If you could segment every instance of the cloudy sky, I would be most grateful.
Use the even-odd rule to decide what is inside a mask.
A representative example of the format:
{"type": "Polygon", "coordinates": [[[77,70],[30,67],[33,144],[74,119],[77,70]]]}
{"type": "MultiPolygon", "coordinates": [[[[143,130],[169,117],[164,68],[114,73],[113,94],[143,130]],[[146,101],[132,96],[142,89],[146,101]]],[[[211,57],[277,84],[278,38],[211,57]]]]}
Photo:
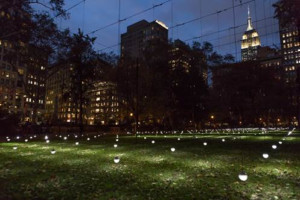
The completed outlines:
{"type": "MultiPolygon", "coordinates": [[[[207,41],[212,43],[217,51],[222,54],[230,53],[240,59],[240,41],[243,33],[246,29],[247,17],[247,10],[249,5],[254,26],[260,35],[263,46],[280,46],[277,20],[272,17],[275,12],[271,5],[277,0],[234,0],[236,26],[235,30],[236,34],[237,53],[235,49],[234,26],[233,14],[232,5],[232,0],[173,0],[173,21],[172,18],[172,0],[149,11],[127,20],[121,22],[121,33],[126,32],[127,26],[143,19],[150,21],[157,19],[165,23],[168,27],[172,27],[172,20],[174,26],[196,18],[203,17],[201,19],[169,30],[169,38],[179,39],[191,43],[194,37],[200,37],[194,40],[202,42],[207,41]],[[212,15],[205,17],[210,14],[212,15]]],[[[118,20],[118,5],[119,0],[87,0],[70,11],[70,18],[67,20],[56,19],[60,28],[70,28],[71,32],[76,32],[78,28],[83,29],[85,33],[89,33],[99,28],[101,28],[118,20]]],[[[118,25],[116,24],[93,34],[97,39],[95,46],[96,50],[111,51],[118,53],[118,25]]],[[[121,19],[125,18],[146,9],[164,2],[168,0],[121,0],[121,19]]],[[[65,8],[69,8],[82,0],[66,0],[65,8]]]]}

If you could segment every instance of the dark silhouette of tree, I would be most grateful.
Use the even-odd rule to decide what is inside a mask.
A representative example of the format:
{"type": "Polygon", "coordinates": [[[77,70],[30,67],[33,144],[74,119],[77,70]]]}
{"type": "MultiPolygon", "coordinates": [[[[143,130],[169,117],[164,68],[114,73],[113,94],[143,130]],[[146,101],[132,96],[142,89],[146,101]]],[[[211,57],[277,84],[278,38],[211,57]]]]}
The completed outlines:
{"type": "Polygon", "coordinates": [[[281,116],[285,113],[289,116],[288,109],[289,104],[286,92],[286,86],[284,80],[278,76],[281,72],[273,68],[261,67],[258,62],[252,62],[231,64],[227,64],[213,69],[213,87],[211,91],[210,102],[211,112],[216,115],[216,120],[223,122],[227,122],[232,126],[237,126],[258,125],[264,121],[266,126],[276,123],[277,118],[281,116]]]}
{"type": "Polygon", "coordinates": [[[72,104],[74,105],[75,115],[75,123],[80,126],[80,132],[83,132],[84,117],[86,113],[86,108],[89,102],[88,90],[93,88],[93,85],[95,77],[95,69],[97,65],[97,55],[92,46],[96,38],[92,38],[87,35],[84,35],[79,29],[78,33],[68,37],[66,43],[68,47],[64,53],[61,53],[61,56],[59,60],[59,65],[64,65],[71,68],[70,81],[70,87],[65,88],[64,97],[72,99],[72,104]]]}

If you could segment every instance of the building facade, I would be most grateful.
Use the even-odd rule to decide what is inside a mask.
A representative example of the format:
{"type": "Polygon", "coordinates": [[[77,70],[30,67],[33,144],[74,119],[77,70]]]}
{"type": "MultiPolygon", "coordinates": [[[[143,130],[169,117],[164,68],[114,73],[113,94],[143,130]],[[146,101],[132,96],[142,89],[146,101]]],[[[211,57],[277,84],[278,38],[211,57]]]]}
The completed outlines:
{"type": "Polygon", "coordinates": [[[242,38],[241,47],[241,51],[242,61],[256,60],[257,58],[258,53],[258,49],[261,45],[260,39],[258,33],[253,27],[251,18],[250,14],[250,10],[248,7],[248,24],[246,32],[243,34],[242,38]]]}
{"type": "Polygon", "coordinates": [[[136,58],[141,57],[142,52],[144,51],[146,46],[149,41],[166,42],[167,44],[168,40],[168,27],[163,23],[157,20],[153,21],[154,22],[149,22],[145,20],[143,20],[127,27],[127,32],[121,35],[121,57],[128,56],[132,58],[136,58]]]}
{"type": "Polygon", "coordinates": [[[282,62],[287,76],[286,77],[287,81],[295,82],[297,78],[297,70],[299,70],[300,66],[300,31],[296,26],[292,26],[286,27],[280,26],[280,36],[282,51],[282,62]]]}
{"type": "Polygon", "coordinates": [[[98,81],[94,83],[94,87],[89,91],[90,101],[90,103],[88,109],[88,124],[91,125],[117,125],[119,124],[120,112],[119,104],[117,95],[116,84],[111,82],[106,82],[98,81]]]}
{"type": "MultiPolygon", "coordinates": [[[[76,105],[76,100],[73,98],[78,98],[71,95],[70,91],[72,87],[72,82],[71,75],[73,70],[72,66],[61,67],[52,69],[47,80],[46,85],[46,119],[51,123],[68,123],[72,124],[79,123],[79,105],[76,105]]],[[[83,105],[83,124],[92,125],[109,125],[118,123],[119,119],[119,105],[116,93],[116,84],[109,82],[98,81],[96,80],[84,95],[87,103],[83,105]]]]}

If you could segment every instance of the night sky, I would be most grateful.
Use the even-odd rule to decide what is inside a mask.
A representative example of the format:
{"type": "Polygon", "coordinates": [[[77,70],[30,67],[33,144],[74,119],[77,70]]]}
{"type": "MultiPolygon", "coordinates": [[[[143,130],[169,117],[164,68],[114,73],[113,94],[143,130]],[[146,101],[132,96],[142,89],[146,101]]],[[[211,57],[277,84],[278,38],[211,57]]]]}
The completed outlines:
{"type": "MultiPolygon", "coordinates": [[[[173,35],[174,39],[178,39],[191,43],[193,37],[204,36],[195,40],[202,42],[207,41],[212,43],[217,51],[222,54],[230,53],[236,56],[234,44],[234,29],[228,29],[234,26],[232,9],[228,10],[179,27],[169,30],[169,39],[173,35]],[[219,29],[225,31],[217,33],[219,29]]],[[[272,18],[274,11],[272,4],[277,0],[234,0],[235,6],[241,3],[249,2],[241,6],[235,7],[236,17],[236,26],[241,26],[235,29],[236,33],[237,47],[237,57],[240,61],[240,41],[243,33],[246,29],[247,17],[247,8],[250,7],[253,23],[260,36],[263,46],[273,46],[274,44],[280,47],[277,19],[272,18]]],[[[117,21],[118,19],[118,0],[86,0],[86,1],[70,11],[70,18],[67,20],[58,19],[57,22],[60,28],[70,28],[71,32],[76,32],[78,28],[83,29],[86,34],[92,31],[117,21]]],[[[173,23],[175,25],[180,24],[193,19],[228,8],[232,6],[232,0],[173,0],[173,8],[174,12],[173,23]]],[[[142,14],[121,23],[121,33],[126,32],[127,26],[143,19],[150,21],[157,19],[165,23],[168,27],[172,27],[172,17],[171,13],[172,3],[168,2],[161,6],[142,14]]],[[[118,54],[118,46],[111,48],[106,48],[118,44],[118,25],[113,25],[92,35],[98,38],[94,48],[106,52],[113,51],[118,54]]],[[[125,18],[133,14],[151,7],[167,0],[121,0],[121,19],[125,18]]],[[[68,8],[82,0],[66,0],[65,8],[68,8]]]]}

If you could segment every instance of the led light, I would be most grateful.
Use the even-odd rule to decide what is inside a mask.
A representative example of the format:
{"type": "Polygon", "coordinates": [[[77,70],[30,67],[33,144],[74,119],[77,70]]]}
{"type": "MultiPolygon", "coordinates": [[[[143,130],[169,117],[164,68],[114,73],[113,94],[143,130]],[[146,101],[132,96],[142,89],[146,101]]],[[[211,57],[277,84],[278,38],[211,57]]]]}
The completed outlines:
{"type": "Polygon", "coordinates": [[[30,139],[33,139],[32,135],[31,137],[30,135],[30,139]]]}
{"type": "Polygon", "coordinates": [[[269,154],[265,153],[261,156],[264,156],[262,157],[266,159],[269,158],[269,154]]]}
{"type": "Polygon", "coordinates": [[[51,151],[51,154],[55,154],[56,152],[53,148],[51,151]]]}
{"type": "Polygon", "coordinates": [[[114,159],[114,163],[116,163],[116,164],[120,162],[120,159],[117,155],[114,159]]]}
{"type": "Polygon", "coordinates": [[[116,139],[116,142],[120,141],[118,140],[120,139],[116,139]]]}
{"type": "Polygon", "coordinates": [[[119,146],[116,144],[114,144],[114,148],[117,148],[119,146]]]}
{"type": "Polygon", "coordinates": [[[64,137],[64,140],[67,140],[67,137],[64,137]]]}
{"type": "Polygon", "coordinates": [[[274,149],[277,149],[277,145],[272,145],[273,150],[274,149]]]}
{"type": "Polygon", "coordinates": [[[46,143],[50,143],[50,140],[46,140],[46,143]]]}
{"type": "Polygon", "coordinates": [[[16,138],[17,140],[21,138],[19,137],[18,135],[16,138]]]}
{"type": "Polygon", "coordinates": [[[144,140],[148,139],[146,138],[148,137],[144,137],[144,140]]]}
{"type": "Polygon", "coordinates": [[[156,143],[154,142],[156,141],[152,140],[152,144],[156,143]]]}
{"type": "Polygon", "coordinates": [[[175,148],[173,148],[175,147],[171,148],[171,152],[175,152],[175,148]]]}
{"type": "Polygon", "coordinates": [[[16,147],[13,147],[14,150],[17,150],[18,147],[14,146],[16,147]]]}
{"type": "Polygon", "coordinates": [[[182,139],[179,138],[176,140],[180,141],[182,139]]]}
{"type": "Polygon", "coordinates": [[[75,145],[79,145],[79,142],[76,142],[75,145]]]}
{"type": "Polygon", "coordinates": [[[281,145],[282,143],[282,141],[277,142],[281,145]]]}
{"type": "Polygon", "coordinates": [[[207,142],[204,142],[203,145],[206,146],[207,146],[207,142]]]}
{"type": "Polygon", "coordinates": [[[90,141],[90,138],[87,138],[87,141],[90,141]]]}
{"type": "Polygon", "coordinates": [[[45,139],[46,140],[48,140],[48,136],[46,134],[45,139]]]}
{"type": "Polygon", "coordinates": [[[225,139],[222,139],[222,142],[225,142],[225,139]]]}
{"type": "Polygon", "coordinates": [[[241,172],[238,177],[239,177],[240,180],[245,182],[246,180],[247,182],[248,176],[245,172],[241,172]]]}
{"type": "Polygon", "coordinates": [[[25,139],[25,142],[28,142],[28,139],[25,139]]]}
{"type": "Polygon", "coordinates": [[[7,138],[7,142],[11,141],[10,140],[10,138],[7,138]]]}

